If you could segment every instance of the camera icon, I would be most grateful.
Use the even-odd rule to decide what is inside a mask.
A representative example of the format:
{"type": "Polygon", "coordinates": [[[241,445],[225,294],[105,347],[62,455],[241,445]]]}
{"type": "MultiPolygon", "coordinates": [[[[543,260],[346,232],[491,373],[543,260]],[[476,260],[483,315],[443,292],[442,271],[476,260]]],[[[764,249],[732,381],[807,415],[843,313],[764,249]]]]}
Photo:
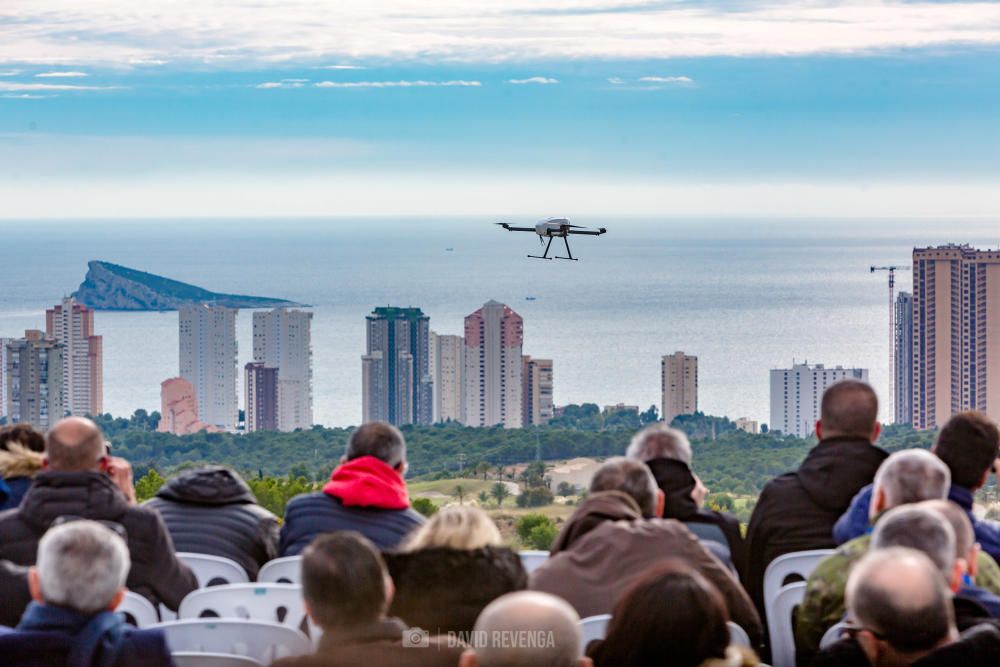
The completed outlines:
{"type": "Polygon", "coordinates": [[[404,647],[417,648],[428,648],[430,645],[430,635],[428,631],[415,627],[405,631],[402,638],[402,644],[404,647]]]}

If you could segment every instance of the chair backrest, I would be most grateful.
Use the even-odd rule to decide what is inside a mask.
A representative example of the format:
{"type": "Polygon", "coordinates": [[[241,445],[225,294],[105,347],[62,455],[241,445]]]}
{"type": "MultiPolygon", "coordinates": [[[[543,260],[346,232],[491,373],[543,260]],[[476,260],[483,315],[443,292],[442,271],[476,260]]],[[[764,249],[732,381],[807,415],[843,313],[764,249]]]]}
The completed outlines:
{"type": "Polygon", "coordinates": [[[258,572],[257,581],[263,583],[286,583],[299,584],[301,576],[301,556],[289,556],[272,560],[263,565],[258,572]]]}
{"type": "Polygon", "coordinates": [[[785,579],[790,576],[796,575],[806,580],[821,560],[834,552],[832,550],[824,549],[796,552],[785,554],[773,560],[766,568],[763,581],[763,591],[765,606],[765,612],[768,603],[785,584],[785,579]]]}
{"type": "Polygon", "coordinates": [[[243,583],[218,586],[196,590],[186,596],[179,607],[178,619],[193,619],[209,617],[245,619],[283,624],[295,628],[302,628],[306,618],[301,586],[294,584],[264,583],[243,583]]]}
{"type": "Polygon", "coordinates": [[[796,661],[792,614],[795,608],[804,598],[806,587],[806,582],[795,582],[782,587],[770,602],[767,612],[772,659],[772,666],[777,667],[795,667],[796,661]]]}
{"type": "Polygon", "coordinates": [[[581,635],[580,655],[585,655],[587,646],[591,641],[604,639],[606,635],[607,627],[612,617],[610,613],[583,618],[579,623],[581,635]]]}
{"type": "Polygon", "coordinates": [[[174,653],[209,653],[233,655],[248,657],[266,665],[282,657],[305,655],[311,652],[312,646],[308,638],[297,629],[280,624],[240,619],[207,619],[181,620],[157,624],[150,627],[164,632],[169,649],[174,653]]]}
{"type": "Polygon", "coordinates": [[[127,591],[122,601],[115,610],[118,613],[124,615],[128,623],[138,628],[143,628],[158,623],[160,620],[158,613],[154,605],[144,597],[131,591],[127,591]]]}
{"type": "Polygon", "coordinates": [[[528,550],[519,552],[522,564],[529,575],[532,572],[545,562],[549,557],[549,551],[528,550]]]}
{"type": "Polygon", "coordinates": [[[827,648],[841,639],[846,627],[846,623],[842,622],[839,622],[828,629],[824,634],[821,640],[819,648],[822,650],[827,648]]]}
{"type": "Polygon", "coordinates": [[[727,627],[729,631],[729,644],[746,648],[752,648],[749,637],[745,630],[742,627],[731,621],[727,621],[727,627]]]}
{"type": "Polygon", "coordinates": [[[192,570],[198,581],[199,588],[225,584],[244,583],[249,582],[249,578],[245,570],[237,563],[227,558],[216,556],[186,552],[178,552],[176,556],[192,570]]]}
{"type": "Polygon", "coordinates": [[[229,654],[182,652],[176,652],[172,654],[175,667],[264,667],[264,663],[262,663],[250,657],[229,654]]]}

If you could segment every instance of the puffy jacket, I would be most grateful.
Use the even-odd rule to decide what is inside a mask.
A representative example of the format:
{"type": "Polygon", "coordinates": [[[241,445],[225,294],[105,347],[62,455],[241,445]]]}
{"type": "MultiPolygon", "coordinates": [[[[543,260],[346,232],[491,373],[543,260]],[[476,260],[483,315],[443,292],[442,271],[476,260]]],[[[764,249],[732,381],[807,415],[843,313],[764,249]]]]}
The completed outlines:
{"type": "Polygon", "coordinates": [[[8,443],[8,450],[0,450],[0,482],[0,510],[15,508],[19,505],[32,482],[33,477],[42,470],[43,455],[16,443],[8,443]]]}
{"type": "Polygon", "coordinates": [[[282,556],[298,555],[318,534],[348,530],[360,532],[382,550],[394,549],[411,531],[426,520],[421,515],[410,508],[406,487],[401,474],[375,457],[365,456],[346,462],[333,471],[331,478],[322,491],[298,496],[288,503],[280,538],[280,552],[282,556]]]}
{"type": "Polygon", "coordinates": [[[28,567],[15,565],[3,559],[0,563],[0,626],[16,626],[24,610],[31,601],[31,597],[27,579],[28,567]]]}
{"type": "Polygon", "coordinates": [[[184,472],[166,483],[153,498],[143,505],[159,512],[170,533],[177,551],[200,553],[228,558],[240,564],[253,580],[262,565],[277,556],[279,530],[277,516],[256,504],[256,499],[245,481],[231,469],[220,466],[210,466],[184,472]],[[204,530],[207,525],[213,528],[209,531],[204,530]]]}
{"type": "Polygon", "coordinates": [[[39,539],[58,517],[74,517],[119,524],[125,529],[131,557],[131,567],[126,584],[129,589],[146,597],[153,602],[161,602],[174,611],[185,595],[197,588],[197,582],[193,572],[176,558],[173,542],[159,514],[151,509],[130,506],[125,498],[107,475],[97,472],[45,472],[38,474],[19,508],[0,513],[0,558],[21,565],[34,565],[39,539]]]}

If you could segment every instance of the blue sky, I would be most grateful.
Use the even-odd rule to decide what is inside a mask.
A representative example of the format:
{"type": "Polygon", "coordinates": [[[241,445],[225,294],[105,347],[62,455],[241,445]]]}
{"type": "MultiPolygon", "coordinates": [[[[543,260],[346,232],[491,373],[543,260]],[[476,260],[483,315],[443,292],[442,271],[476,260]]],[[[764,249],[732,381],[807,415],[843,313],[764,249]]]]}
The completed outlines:
{"type": "Polygon", "coordinates": [[[997,216],[1000,159],[1000,5],[982,2],[649,2],[522,0],[422,3],[388,0],[364,2],[207,3],[37,0],[28,7],[0,9],[0,217],[134,216],[569,213],[699,215],[997,216]]]}

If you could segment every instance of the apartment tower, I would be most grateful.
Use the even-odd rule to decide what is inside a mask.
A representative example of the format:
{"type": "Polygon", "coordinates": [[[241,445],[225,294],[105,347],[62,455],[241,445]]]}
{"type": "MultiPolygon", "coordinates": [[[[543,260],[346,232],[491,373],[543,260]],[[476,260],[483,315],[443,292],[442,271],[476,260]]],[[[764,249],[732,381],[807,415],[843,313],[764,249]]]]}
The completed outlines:
{"type": "Polygon", "coordinates": [[[464,422],[463,407],[465,349],[463,337],[456,335],[441,335],[431,331],[430,336],[430,363],[432,383],[433,407],[433,422],[455,421],[464,422]]]}
{"type": "Polygon", "coordinates": [[[279,430],[279,419],[281,403],[280,396],[280,376],[279,369],[268,367],[263,363],[259,362],[246,363],[244,384],[245,392],[245,428],[246,432],[261,431],[274,431],[279,430]]]}
{"type": "Polygon", "coordinates": [[[63,370],[65,347],[39,330],[28,330],[22,339],[8,339],[6,358],[6,415],[9,423],[28,423],[43,431],[65,415],[64,393],[62,385],[64,376],[63,370]]]}
{"type": "Polygon", "coordinates": [[[253,317],[253,362],[267,368],[276,370],[277,412],[275,426],[269,430],[291,431],[312,428],[313,422],[311,322],[313,314],[307,311],[279,308],[266,312],[254,312],[253,317]]]}
{"type": "Polygon", "coordinates": [[[180,376],[192,384],[197,399],[199,416],[202,422],[230,431],[235,429],[238,419],[238,375],[236,321],[238,310],[220,306],[197,305],[182,308],[179,312],[179,358],[180,376]]]}
{"type": "Polygon", "coordinates": [[[465,424],[473,426],[487,426],[502,425],[508,428],[520,428],[523,424],[522,387],[523,366],[522,362],[523,318],[505,304],[492,300],[465,318],[465,424]]]}
{"type": "Polygon", "coordinates": [[[14,339],[8,338],[0,337],[0,417],[7,417],[7,362],[8,356],[7,345],[14,339]]]}
{"type": "Polygon", "coordinates": [[[846,379],[852,379],[868,382],[868,370],[859,368],[844,368],[840,366],[828,368],[821,364],[811,366],[807,363],[793,364],[791,369],[771,369],[770,374],[770,429],[784,434],[805,438],[813,434],[821,412],[821,403],[823,394],[830,385],[846,379]]]}
{"type": "Polygon", "coordinates": [[[914,377],[913,352],[913,294],[906,292],[899,292],[896,298],[895,307],[895,317],[894,394],[894,421],[898,424],[911,424],[913,419],[913,381],[914,377]]]}
{"type": "Polygon", "coordinates": [[[366,354],[362,356],[363,422],[383,421],[396,425],[415,423],[430,424],[433,420],[433,385],[430,372],[430,341],[429,318],[418,308],[378,307],[366,318],[367,344],[366,354]]]}
{"type": "Polygon", "coordinates": [[[692,414],[698,411],[698,361],[696,356],[688,355],[678,350],[675,354],[663,356],[661,360],[661,389],[662,393],[661,408],[661,417],[664,423],[669,424],[680,414],[692,414]]]}
{"type": "Polygon", "coordinates": [[[102,337],[94,334],[94,311],[67,296],[61,303],[46,311],[46,336],[63,345],[63,358],[62,401],[64,409],[71,415],[97,415],[103,413],[103,376],[102,337]]]}
{"type": "Polygon", "coordinates": [[[522,362],[522,422],[523,426],[546,424],[554,416],[553,392],[553,361],[549,359],[538,359],[525,355],[522,362]]]}

